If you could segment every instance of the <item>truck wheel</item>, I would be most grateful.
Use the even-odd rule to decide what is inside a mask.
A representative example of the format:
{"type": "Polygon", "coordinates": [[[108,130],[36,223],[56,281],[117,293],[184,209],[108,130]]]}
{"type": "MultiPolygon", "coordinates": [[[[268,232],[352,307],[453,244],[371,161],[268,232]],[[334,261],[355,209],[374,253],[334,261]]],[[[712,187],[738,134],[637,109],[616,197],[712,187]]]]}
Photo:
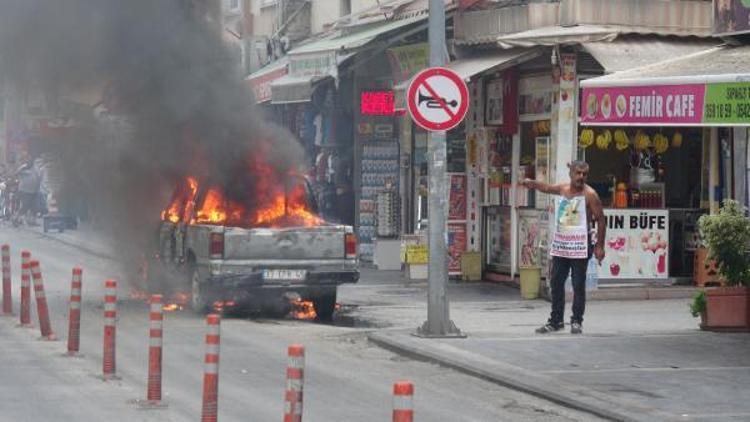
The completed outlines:
{"type": "Polygon", "coordinates": [[[317,316],[317,320],[322,321],[331,321],[335,310],[336,302],[336,291],[332,291],[334,292],[312,298],[313,305],[315,309],[317,316]]]}
{"type": "Polygon", "coordinates": [[[195,311],[202,314],[208,313],[210,307],[208,302],[203,294],[199,273],[196,268],[191,268],[188,272],[191,288],[191,308],[195,311]]]}

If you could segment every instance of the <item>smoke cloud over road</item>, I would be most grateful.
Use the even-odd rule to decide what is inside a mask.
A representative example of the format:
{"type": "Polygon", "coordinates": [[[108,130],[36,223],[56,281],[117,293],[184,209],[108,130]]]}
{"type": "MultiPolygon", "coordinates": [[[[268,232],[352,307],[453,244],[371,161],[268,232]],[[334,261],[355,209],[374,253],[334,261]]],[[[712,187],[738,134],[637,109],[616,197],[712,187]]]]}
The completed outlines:
{"type": "Polygon", "coordinates": [[[292,135],[266,121],[255,108],[253,98],[241,78],[235,58],[230,55],[221,40],[221,30],[208,9],[208,0],[0,0],[0,71],[5,79],[6,90],[21,98],[32,92],[44,92],[44,102],[51,117],[74,117],[77,127],[61,136],[38,140],[41,148],[61,157],[66,182],[60,201],[78,212],[85,205],[97,229],[106,231],[114,250],[128,267],[139,262],[155,240],[159,217],[177,181],[191,174],[208,183],[225,186],[228,197],[252,202],[253,175],[245,171],[251,158],[260,154],[281,176],[301,164],[302,150],[292,135]],[[94,98],[88,105],[81,98],[94,98]]]}

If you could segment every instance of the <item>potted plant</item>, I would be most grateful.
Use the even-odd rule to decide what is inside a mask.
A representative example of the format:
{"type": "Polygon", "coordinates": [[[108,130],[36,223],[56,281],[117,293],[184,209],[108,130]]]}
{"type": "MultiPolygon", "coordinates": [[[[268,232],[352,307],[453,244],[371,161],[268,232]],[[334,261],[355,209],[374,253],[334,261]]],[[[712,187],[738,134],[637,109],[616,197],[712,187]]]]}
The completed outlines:
{"type": "Polygon", "coordinates": [[[690,311],[693,317],[700,317],[701,319],[700,327],[704,328],[706,324],[706,297],[705,292],[702,290],[695,293],[693,297],[693,301],[690,305],[690,311]]]}
{"type": "Polygon", "coordinates": [[[750,220],[746,216],[744,207],[734,200],[726,200],[718,214],[702,215],[698,223],[701,237],[709,251],[707,259],[715,261],[719,274],[726,282],[726,287],[706,288],[706,318],[705,329],[719,331],[748,331],[750,327],[750,270],[750,260],[747,255],[750,247],[750,220]]]}

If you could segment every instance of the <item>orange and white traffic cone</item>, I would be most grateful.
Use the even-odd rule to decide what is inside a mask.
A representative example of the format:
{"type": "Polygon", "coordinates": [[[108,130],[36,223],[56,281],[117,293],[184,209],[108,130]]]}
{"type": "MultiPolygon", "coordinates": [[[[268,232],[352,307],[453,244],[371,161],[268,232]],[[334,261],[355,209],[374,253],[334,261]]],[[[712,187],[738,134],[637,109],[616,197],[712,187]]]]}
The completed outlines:
{"type": "Polygon", "coordinates": [[[288,347],[287,385],[285,395],[284,422],[301,422],[303,413],[303,395],[304,373],[304,346],[295,344],[288,347]]]}
{"type": "Polygon", "coordinates": [[[69,305],[69,328],[67,348],[67,353],[70,357],[78,354],[80,346],[80,324],[81,308],[82,286],[82,269],[76,266],[72,271],[71,291],[69,305]]]}
{"type": "Polygon", "coordinates": [[[163,335],[163,315],[162,294],[153,294],[150,299],[149,330],[149,361],[147,387],[147,398],[145,402],[140,402],[140,407],[153,408],[166,407],[166,404],[162,402],[162,357],[163,335]]]}
{"type": "Polygon", "coordinates": [[[105,285],[104,322],[103,355],[103,380],[120,379],[116,374],[115,348],[116,342],[116,313],[117,291],[117,282],[114,280],[106,280],[105,285]]]}
{"type": "Polygon", "coordinates": [[[393,407],[392,422],[413,422],[413,399],[414,387],[412,383],[408,381],[401,381],[395,383],[393,387],[393,407]]]}
{"type": "Polygon", "coordinates": [[[1,250],[2,248],[2,292],[3,296],[2,301],[2,311],[3,315],[8,316],[12,315],[12,296],[11,273],[11,267],[10,248],[8,244],[3,244],[1,250]]]}
{"type": "Polygon", "coordinates": [[[216,422],[218,418],[218,388],[219,374],[218,370],[219,366],[220,332],[220,316],[217,314],[211,314],[207,316],[207,331],[205,339],[206,347],[204,373],[202,413],[201,422],[216,422]]]}
{"type": "Polygon", "coordinates": [[[31,255],[29,251],[22,251],[21,256],[22,269],[21,274],[21,293],[20,326],[29,328],[33,327],[31,320],[31,314],[30,310],[31,302],[31,272],[30,265],[31,255]]]}
{"type": "Polygon", "coordinates": [[[37,311],[39,320],[41,336],[42,340],[56,340],[56,337],[52,330],[50,320],[48,305],[46,299],[41,271],[39,261],[33,259],[30,263],[37,306],[37,311]]]}

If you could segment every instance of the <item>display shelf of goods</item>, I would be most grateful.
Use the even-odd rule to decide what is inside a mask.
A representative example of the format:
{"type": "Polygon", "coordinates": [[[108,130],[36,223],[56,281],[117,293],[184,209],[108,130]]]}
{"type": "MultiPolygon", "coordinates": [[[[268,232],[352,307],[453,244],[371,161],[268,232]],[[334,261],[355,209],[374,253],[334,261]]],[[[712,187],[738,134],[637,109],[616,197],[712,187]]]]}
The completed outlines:
{"type": "Polygon", "coordinates": [[[396,191],[391,189],[379,193],[377,197],[377,215],[376,219],[377,225],[377,233],[378,237],[395,237],[399,235],[400,215],[399,197],[396,191]]]}
{"type": "MultiPolygon", "coordinates": [[[[364,260],[372,260],[374,248],[373,243],[381,225],[379,219],[384,211],[380,210],[379,194],[386,190],[391,190],[394,186],[398,186],[399,168],[399,152],[398,143],[394,141],[370,141],[365,144],[362,151],[361,164],[361,189],[359,219],[360,257],[364,260]]],[[[390,232],[388,224],[382,226],[390,232]]]]}

